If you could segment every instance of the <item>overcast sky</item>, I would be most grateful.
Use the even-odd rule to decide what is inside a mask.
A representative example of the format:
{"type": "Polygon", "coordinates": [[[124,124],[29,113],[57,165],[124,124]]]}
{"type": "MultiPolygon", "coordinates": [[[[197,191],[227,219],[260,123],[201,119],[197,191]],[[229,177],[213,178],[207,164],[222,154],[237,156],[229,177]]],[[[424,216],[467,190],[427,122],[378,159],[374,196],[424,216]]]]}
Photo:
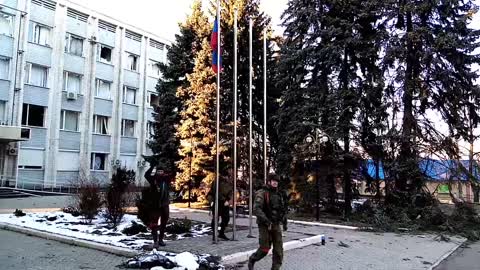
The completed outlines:
{"type": "MultiPolygon", "coordinates": [[[[178,30],[178,23],[183,21],[190,12],[190,8],[193,0],[69,0],[114,18],[173,41],[174,35],[178,30]]],[[[279,24],[281,14],[286,7],[288,0],[261,0],[261,7],[266,13],[272,17],[272,21],[275,26],[279,24]]],[[[281,28],[275,27],[276,31],[281,35],[281,28]]],[[[204,6],[208,6],[209,0],[204,0],[204,6]]]]}

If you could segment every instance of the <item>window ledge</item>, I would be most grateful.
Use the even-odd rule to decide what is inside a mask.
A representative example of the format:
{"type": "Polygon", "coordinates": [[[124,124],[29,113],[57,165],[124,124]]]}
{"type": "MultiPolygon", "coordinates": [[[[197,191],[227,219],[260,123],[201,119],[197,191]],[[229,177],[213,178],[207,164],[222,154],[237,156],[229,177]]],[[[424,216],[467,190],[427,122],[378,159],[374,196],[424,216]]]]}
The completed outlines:
{"type": "Polygon", "coordinates": [[[134,139],[138,139],[138,137],[126,136],[121,136],[121,138],[134,139]]]}
{"type": "Polygon", "coordinates": [[[27,83],[25,83],[25,85],[34,87],[41,88],[46,90],[50,90],[50,87],[47,87],[35,85],[27,83]]]}
{"type": "Polygon", "coordinates": [[[111,137],[111,135],[110,134],[106,134],[92,133],[92,135],[96,135],[106,137],[111,137]]]}
{"type": "Polygon", "coordinates": [[[11,81],[10,79],[0,78],[0,81],[12,82],[11,81]]]}
{"type": "Polygon", "coordinates": [[[68,52],[63,52],[66,54],[72,56],[74,56],[85,59],[86,57],[82,55],[78,55],[68,52]]]}
{"type": "Polygon", "coordinates": [[[122,102],[123,105],[128,105],[138,107],[140,106],[138,104],[134,104],[122,102]]]}
{"type": "Polygon", "coordinates": [[[108,62],[97,60],[97,63],[100,63],[113,67],[115,66],[110,62],[111,63],[108,62]]]}
{"type": "Polygon", "coordinates": [[[105,98],[99,97],[93,97],[96,99],[108,101],[114,102],[112,101],[114,100],[105,98]]]}
{"type": "Polygon", "coordinates": [[[28,42],[29,44],[33,44],[39,46],[51,49],[53,48],[49,45],[45,45],[29,41],[28,42]]]}
{"type": "Polygon", "coordinates": [[[138,71],[136,71],[128,69],[123,69],[126,71],[130,71],[128,72],[134,73],[140,75],[140,72],[138,71]]]}
{"type": "Polygon", "coordinates": [[[66,130],[60,129],[60,131],[70,133],[80,134],[81,132],[80,131],[76,131],[66,130]]]}
{"type": "Polygon", "coordinates": [[[106,170],[96,170],[92,169],[89,171],[94,172],[100,172],[107,173],[110,171],[106,170]]]}
{"type": "Polygon", "coordinates": [[[39,129],[47,130],[47,128],[46,127],[32,126],[26,125],[22,125],[22,127],[32,128],[39,129]]]}

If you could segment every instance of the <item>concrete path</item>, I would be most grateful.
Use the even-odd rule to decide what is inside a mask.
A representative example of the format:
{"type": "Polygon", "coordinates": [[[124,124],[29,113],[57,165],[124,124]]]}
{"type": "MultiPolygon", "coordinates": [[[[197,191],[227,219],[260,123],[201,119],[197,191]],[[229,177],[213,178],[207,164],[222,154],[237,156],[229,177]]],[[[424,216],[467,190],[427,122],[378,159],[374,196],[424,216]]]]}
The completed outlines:
{"type": "Polygon", "coordinates": [[[53,241],[29,236],[13,232],[0,230],[0,269],[5,270],[45,270],[58,269],[67,270],[90,269],[120,269],[116,266],[123,263],[126,259],[121,257],[95,250],[68,245],[53,241]]]}
{"type": "Polygon", "coordinates": [[[470,243],[465,245],[460,248],[439,265],[439,266],[433,269],[437,270],[467,270],[480,269],[480,241],[478,242],[470,243]]]}
{"type": "Polygon", "coordinates": [[[73,202],[73,196],[46,196],[44,197],[30,197],[22,198],[4,199],[0,199],[0,214],[11,213],[16,209],[21,209],[25,212],[39,211],[46,210],[55,209],[59,209],[69,205],[73,202]]]}

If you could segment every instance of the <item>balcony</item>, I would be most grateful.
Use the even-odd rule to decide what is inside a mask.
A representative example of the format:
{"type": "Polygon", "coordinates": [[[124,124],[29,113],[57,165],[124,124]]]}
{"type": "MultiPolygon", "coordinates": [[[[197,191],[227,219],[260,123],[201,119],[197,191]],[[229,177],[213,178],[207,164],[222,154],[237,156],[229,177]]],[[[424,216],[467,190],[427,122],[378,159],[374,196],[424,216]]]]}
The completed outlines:
{"type": "Polygon", "coordinates": [[[28,141],[30,138],[30,129],[28,128],[19,127],[15,126],[6,126],[0,125],[0,143],[6,143],[22,141],[28,141]]]}

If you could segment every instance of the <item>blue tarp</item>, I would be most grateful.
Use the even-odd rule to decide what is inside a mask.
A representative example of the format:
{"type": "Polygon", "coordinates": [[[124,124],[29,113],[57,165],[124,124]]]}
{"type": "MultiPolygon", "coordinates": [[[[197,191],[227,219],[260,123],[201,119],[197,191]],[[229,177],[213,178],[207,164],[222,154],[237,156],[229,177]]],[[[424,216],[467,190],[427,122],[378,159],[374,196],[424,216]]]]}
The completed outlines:
{"type": "MultiPolygon", "coordinates": [[[[468,178],[466,173],[462,173],[462,171],[456,161],[452,160],[442,160],[428,159],[424,159],[419,162],[419,167],[421,171],[425,173],[425,175],[434,181],[457,180],[466,181],[468,178]]],[[[368,173],[372,178],[376,177],[375,165],[373,160],[367,160],[366,162],[368,173]]],[[[379,167],[379,177],[381,180],[385,179],[383,164],[381,163],[379,167]]],[[[468,172],[469,160],[460,160],[460,162],[468,172]]],[[[478,180],[479,176],[479,169],[474,166],[473,176],[478,180]]]]}

